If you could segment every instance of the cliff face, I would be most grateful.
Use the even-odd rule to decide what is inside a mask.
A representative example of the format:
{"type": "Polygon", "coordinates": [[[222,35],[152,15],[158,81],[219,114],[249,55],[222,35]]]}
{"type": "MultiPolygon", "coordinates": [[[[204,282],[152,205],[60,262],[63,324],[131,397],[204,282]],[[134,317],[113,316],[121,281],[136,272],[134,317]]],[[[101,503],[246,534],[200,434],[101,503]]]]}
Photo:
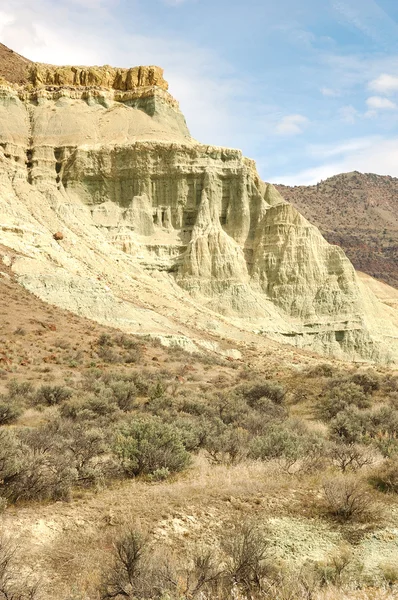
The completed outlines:
{"type": "Polygon", "coordinates": [[[97,78],[87,85],[90,69],[35,66],[33,84],[20,88],[4,86],[0,89],[0,242],[13,250],[4,260],[11,262],[22,283],[43,299],[105,323],[111,323],[129,331],[171,336],[203,343],[209,331],[216,338],[237,339],[252,331],[304,347],[342,357],[388,360],[398,355],[392,338],[386,344],[386,335],[395,335],[395,309],[383,303],[359,280],[343,251],[328,244],[316,229],[272,187],[259,179],[254,163],[235,150],[203,145],[192,139],[176,101],[169,95],[160,68],[117,70],[108,67],[92,69],[97,78]],[[61,231],[63,240],[54,240],[53,233],[61,231]]]}

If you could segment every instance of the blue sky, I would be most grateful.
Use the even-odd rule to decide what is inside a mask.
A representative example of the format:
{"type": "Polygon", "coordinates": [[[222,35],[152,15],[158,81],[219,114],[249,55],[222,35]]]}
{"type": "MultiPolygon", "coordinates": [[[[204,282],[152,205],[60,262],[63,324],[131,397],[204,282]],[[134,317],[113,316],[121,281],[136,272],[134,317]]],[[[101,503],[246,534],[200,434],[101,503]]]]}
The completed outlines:
{"type": "Polygon", "coordinates": [[[310,184],[340,172],[355,170],[398,176],[398,0],[392,0],[196,0],[11,0],[0,8],[0,41],[34,60],[64,64],[111,64],[125,67],[140,64],[157,64],[164,67],[171,93],[178,99],[194,138],[204,142],[241,148],[246,155],[256,160],[261,176],[268,181],[296,184],[310,184]]]}

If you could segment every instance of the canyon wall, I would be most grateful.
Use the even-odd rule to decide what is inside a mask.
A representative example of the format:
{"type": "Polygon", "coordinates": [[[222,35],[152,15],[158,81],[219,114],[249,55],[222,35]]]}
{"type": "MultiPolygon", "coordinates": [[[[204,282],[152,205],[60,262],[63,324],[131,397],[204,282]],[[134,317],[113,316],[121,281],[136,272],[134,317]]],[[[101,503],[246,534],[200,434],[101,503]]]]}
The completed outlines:
{"type": "Polygon", "coordinates": [[[111,323],[128,331],[209,343],[208,336],[233,339],[248,333],[269,337],[338,357],[392,362],[398,356],[396,310],[390,303],[383,303],[367,285],[360,281],[342,249],[328,244],[318,231],[270,185],[260,180],[254,163],[237,150],[204,145],[192,140],[178,104],[168,92],[161,68],[149,67],[121,71],[110,68],[60,68],[36,65],[31,68],[32,83],[20,88],[0,86],[0,242],[11,249],[4,260],[10,261],[22,284],[43,299],[105,323],[111,323]],[[62,239],[54,240],[54,233],[62,232],[62,239]]]}

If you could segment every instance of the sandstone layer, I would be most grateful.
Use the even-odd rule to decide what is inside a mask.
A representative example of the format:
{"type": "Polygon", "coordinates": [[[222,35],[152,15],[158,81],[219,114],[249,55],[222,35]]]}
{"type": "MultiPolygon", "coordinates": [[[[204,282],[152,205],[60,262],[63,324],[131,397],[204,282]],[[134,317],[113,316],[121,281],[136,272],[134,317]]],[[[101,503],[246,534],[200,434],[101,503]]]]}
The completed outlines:
{"type": "Polygon", "coordinates": [[[248,332],[272,338],[342,358],[391,361],[398,357],[398,316],[385,291],[383,297],[358,277],[342,249],[329,244],[316,229],[270,185],[260,180],[254,162],[243,157],[239,150],[203,145],[192,139],[177,103],[167,91],[161,70],[127,70],[123,83],[115,85],[116,70],[100,71],[94,85],[82,85],[90,69],[72,68],[63,74],[67,80],[56,78],[57,70],[35,65],[32,71],[38,73],[35,85],[15,88],[5,85],[0,88],[0,242],[11,249],[5,256],[22,284],[42,299],[103,323],[110,323],[130,332],[156,335],[166,342],[181,343],[193,348],[222,340],[243,340],[248,332]]]}

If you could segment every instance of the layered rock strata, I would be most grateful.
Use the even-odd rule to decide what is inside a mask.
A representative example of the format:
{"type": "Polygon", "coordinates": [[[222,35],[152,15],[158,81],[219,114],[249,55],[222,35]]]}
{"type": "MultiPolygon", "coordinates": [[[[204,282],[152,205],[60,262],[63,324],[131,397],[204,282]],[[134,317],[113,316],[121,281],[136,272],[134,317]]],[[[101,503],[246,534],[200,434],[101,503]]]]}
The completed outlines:
{"type": "Polygon", "coordinates": [[[213,336],[234,339],[252,331],[331,355],[370,360],[392,360],[397,356],[395,310],[383,303],[360,281],[341,248],[329,245],[317,230],[271,186],[260,180],[253,162],[236,150],[203,145],[192,139],[176,101],[169,94],[160,69],[127,70],[120,80],[117,70],[105,67],[89,82],[87,69],[72,68],[62,72],[56,68],[33,66],[34,84],[39,89],[2,87],[0,91],[0,242],[13,250],[8,259],[24,285],[45,300],[128,331],[195,339],[203,345],[210,330],[213,336]],[[63,239],[53,240],[54,232],[61,232],[63,239]]]}

